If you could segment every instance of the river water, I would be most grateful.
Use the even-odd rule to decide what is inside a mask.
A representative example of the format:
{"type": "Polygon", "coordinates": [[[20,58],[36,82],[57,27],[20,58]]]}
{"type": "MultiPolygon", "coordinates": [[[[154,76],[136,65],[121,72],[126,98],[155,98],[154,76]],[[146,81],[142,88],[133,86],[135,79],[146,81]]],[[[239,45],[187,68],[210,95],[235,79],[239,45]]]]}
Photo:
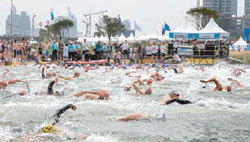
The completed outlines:
{"type": "Polygon", "coordinates": [[[34,95],[35,92],[46,91],[48,84],[51,80],[41,80],[41,69],[37,66],[33,65],[5,67],[0,67],[0,73],[3,73],[5,68],[11,69],[7,77],[1,76],[0,80],[7,80],[12,78],[16,78],[28,81],[31,92],[31,95],[21,96],[14,96],[5,99],[1,98],[26,89],[25,85],[21,83],[10,85],[4,90],[0,90],[0,141],[15,141],[19,142],[28,141],[82,141],[77,134],[85,134],[90,136],[84,141],[91,142],[160,142],[213,141],[232,142],[230,141],[245,142],[250,141],[250,88],[249,90],[250,68],[246,65],[232,65],[222,62],[215,65],[205,67],[205,72],[195,70],[195,66],[185,66],[183,74],[175,74],[173,70],[165,71],[160,69],[160,74],[167,78],[160,82],[154,82],[152,86],[153,94],[150,96],[139,97],[133,95],[135,91],[127,92],[123,91],[124,87],[134,80],[135,76],[141,75],[143,78],[147,78],[157,69],[151,68],[148,74],[146,70],[142,70],[128,78],[124,73],[135,70],[131,68],[125,69],[116,69],[109,73],[104,74],[105,66],[93,71],[85,72],[79,68],[70,71],[60,67],[55,67],[54,71],[59,69],[63,76],[71,76],[76,71],[81,73],[79,78],[67,81],[62,79],[54,86],[54,90],[62,91],[66,86],[71,88],[65,91],[65,96],[71,95],[79,91],[86,90],[94,90],[105,89],[110,92],[111,99],[107,101],[91,101],[80,98],[65,99],[64,97],[42,96],[34,95]],[[62,114],[60,121],[57,126],[61,131],[57,134],[39,134],[38,130],[47,124],[52,122],[55,111],[70,103],[74,103],[77,107],[77,111],[69,110],[62,114]],[[160,100],[173,89],[178,90],[181,94],[181,98],[188,99],[195,104],[181,106],[176,103],[166,106],[159,105],[160,100]],[[210,83],[205,86],[198,81],[201,79],[208,79],[215,76],[220,82],[224,86],[231,84],[234,88],[232,93],[223,92],[213,92],[214,84],[210,83]],[[137,113],[135,112],[149,114],[151,119],[128,122],[117,122],[116,119],[130,113],[137,113]],[[227,77],[234,77],[246,86],[240,89],[227,81],[227,77]],[[235,77],[231,74],[234,68],[241,68],[247,71],[239,77],[235,77]],[[160,116],[166,111],[166,118],[164,119],[160,116]]]}

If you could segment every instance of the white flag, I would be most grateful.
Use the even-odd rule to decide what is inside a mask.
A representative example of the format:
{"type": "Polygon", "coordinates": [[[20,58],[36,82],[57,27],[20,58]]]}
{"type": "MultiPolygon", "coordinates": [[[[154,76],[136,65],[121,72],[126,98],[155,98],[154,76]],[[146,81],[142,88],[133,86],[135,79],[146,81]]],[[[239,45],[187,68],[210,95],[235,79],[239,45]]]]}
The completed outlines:
{"type": "Polygon", "coordinates": [[[70,20],[76,20],[76,19],[75,15],[71,13],[70,9],[68,9],[68,15],[70,20]]]}

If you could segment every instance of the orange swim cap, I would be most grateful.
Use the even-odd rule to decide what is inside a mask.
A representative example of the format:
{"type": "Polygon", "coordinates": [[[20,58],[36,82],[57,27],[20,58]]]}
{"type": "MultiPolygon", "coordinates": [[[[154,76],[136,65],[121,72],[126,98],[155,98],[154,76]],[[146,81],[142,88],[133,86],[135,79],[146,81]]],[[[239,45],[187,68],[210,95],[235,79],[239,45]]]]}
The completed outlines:
{"type": "Polygon", "coordinates": [[[232,91],[232,87],[230,86],[226,86],[227,92],[231,92],[232,91]]]}
{"type": "Polygon", "coordinates": [[[152,92],[152,88],[151,87],[147,89],[147,92],[149,92],[149,96],[152,92]]]}
{"type": "Polygon", "coordinates": [[[104,97],[108,97],[109,95],[109,93],[105,90],[101,90],[99,93],[100,96],[104,97]]]}

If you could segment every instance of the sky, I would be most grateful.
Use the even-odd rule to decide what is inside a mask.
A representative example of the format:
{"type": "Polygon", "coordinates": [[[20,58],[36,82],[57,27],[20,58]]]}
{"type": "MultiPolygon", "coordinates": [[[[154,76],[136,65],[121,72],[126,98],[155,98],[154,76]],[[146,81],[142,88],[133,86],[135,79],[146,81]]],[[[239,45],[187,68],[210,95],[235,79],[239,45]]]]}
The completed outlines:
{"type": "MultiPolygon", "coordinates": [[[[28,11],[28,14],[31,15],[36,14],[35,22],[35,26],[38,27],[38,24],[41,20],[44,24],[50,17],[50,8],[54,9],[54,13],[55,17],[60,16],[68,16],[68,7],[70,7],[72,13],[77,17],[78,23],[78,31],[83,32],[85,31],[85,25],[80,21],[84,20],[83,14],[87,14],[90,10],[93,12],[108,10],[108,15],[112,16],[116,16],[120,15],[121,19],[124,20],[128,19],[137,23],[145,33],[149,34],[155,34],[157,31],[160,32],[160,26],[166,21],[172,29],[178,27],[183,22],[185,15],[186,11],[196,6],[196,0],[12,0],[17,9],[17,13],[20,13],[22,11],[28,11]]],[[[7,17],[10,13],[10,0],[0,0],[0,35],[5,34],[5,21],[7,17]]],[[[243,14],[244,6],[244,0],[239,0],[238,9],[238,14],[241,15],[243,14]]],[[[93,16],[93,22],[97,22],[99,16],[93,16]]]]}

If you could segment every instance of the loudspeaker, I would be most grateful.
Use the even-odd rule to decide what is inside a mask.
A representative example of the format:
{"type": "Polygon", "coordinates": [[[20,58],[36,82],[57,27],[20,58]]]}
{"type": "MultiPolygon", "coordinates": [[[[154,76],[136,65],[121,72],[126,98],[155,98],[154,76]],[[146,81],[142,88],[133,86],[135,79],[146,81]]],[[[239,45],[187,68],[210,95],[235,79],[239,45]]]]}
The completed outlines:
{"type": "Polygon", "coordinates": [[[173,44],[168,44],[168,55],[174,55],[174,49],[173,44]]]}

